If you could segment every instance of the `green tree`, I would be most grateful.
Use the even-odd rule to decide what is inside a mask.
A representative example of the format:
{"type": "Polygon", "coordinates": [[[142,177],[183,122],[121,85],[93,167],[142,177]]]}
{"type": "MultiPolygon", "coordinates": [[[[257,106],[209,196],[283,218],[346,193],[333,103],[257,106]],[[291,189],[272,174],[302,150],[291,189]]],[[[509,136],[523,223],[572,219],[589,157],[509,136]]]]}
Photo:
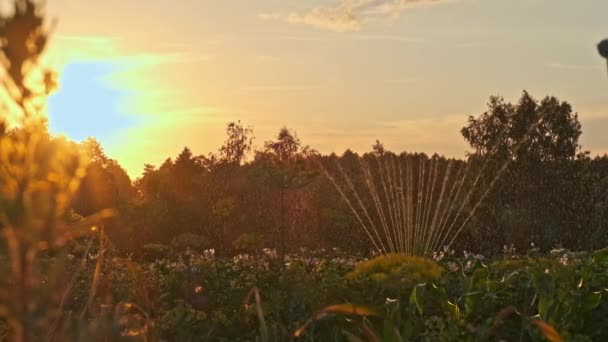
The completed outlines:
{"type": "Polygon", "coordinates": [[[240,121],[235,122],[230,122],[227,126],[226,130],[227,138],[220,149],[220,160],[228,164],[237,165],[241,165],[252,148],[253,139],[253,129],[250,127],[244,127],[240,121]]]}
{"type": "MultiPolygon", "coordinates": [[[[528,244],[534,242],[546,248],[561,242],[568,243],[569,232],[576,229],[585,229],[579,225],[568,227],[577,222],[584,222],[582,206],[585,200],[578,191],[582,181],[576,168],[576,160],[584,157],[579,142],[581,127],[578,116],[569,104],[554,97],[546,97],[538,102],[525,91],[519,101],[514,104],[506,102],[500,97],[491,97],[487,111],[477,118],[469,117],[467,125],[462,129],[462,134],[473,149],[469,159],[474,174],[485,170],[478,188],[483,189],[489,186],[496,176],[501,175],[492,193],[481,205],[476,221],[477,229],[469,231],[464,240],[477,241],[499,247],[504,243],[528,244]],[[476,239],[471,238],[471,234],[478,234],[476,239]],[[499,173],[503,167],[507,167],[504,173],[499,173]]],[[[586,235],[579,230],[579,236],[586,235]]]]}
{"type": "Polygon", "coordinates": [[[211,155],[206,158],[206,164],[210,171],[210,184],[212,188],[210,195],[212,223],[211,233],[216,251],[220,254],[227,253],[232,244],[229,242],[235,239],[248,228],[244,226],[247,203],[243,202],[247,186],[243,171],[246,158],[252,147],[254,137],[252,128],[244,126],[240,121],[227,123],[226,132],[226,138],[217,155],[211,155]]]}
{"type": "Polygon", "coordinates": [[[279,192],[279,229],[281,257],[284,261],[287,245],[287,211],[286,197],[288,193],[294,190],[303,188],[312,182],[317,174],[310,165],[310,156],[315,152],[310,150],[308,146],[302,146],[298,137],[286,128],[282,128],[279,132],[275,140],[265,142],[264,146],[264,150],[257,153],[256,158],[261,167],[259,170],[267,182],[279,192]]]}
{"type": "Polygon", "coordinates": [[[491,97],[487,111],[477,118],[470,116],[467,124],[461,132],[466,141],[471,145],[476,155],[502,159],[531,159],[537,161],[558,161],[573,160],[581,150],[579,139],[582,132],[578,116],[567,102],[562,102],[554,97],[546,97],[538,102],[525,91],[517,104],[506,103],[502,97],[491,97]]]}
{"type": "Polygon", "coordinates": [[[117,215],[106,222],[106,232],[112,242],[124,249],[136,244],[133,228],[130,224],[135,193],[131,180],[126,172],[117,161],[108,157],[99,142],[93,138],[89,138],[80,144],[83,155],[87,156],[90,162],[87,168],[87,172],[76,195],[72,201],[71,205],[75,212],[85,217],[107,209],[115,210],[117,215]]]}

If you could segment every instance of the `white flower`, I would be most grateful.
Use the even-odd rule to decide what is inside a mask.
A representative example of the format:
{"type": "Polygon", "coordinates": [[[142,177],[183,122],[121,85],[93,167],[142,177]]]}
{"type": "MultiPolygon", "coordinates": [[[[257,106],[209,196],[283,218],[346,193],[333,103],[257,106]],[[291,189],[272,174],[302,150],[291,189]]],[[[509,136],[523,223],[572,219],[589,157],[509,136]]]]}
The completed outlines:
{"type": "Polygon", "coordinates": [[[568,253],[564,253],[560,259],[559,258],[559,262],[563,264],[564,265],[568,265],[570,263],[570,259],[568,253]]]}
{"type": "Polygon", "coordinates": [[[210,259],[214,258],[215,254],[215,249],[213,248],[211,249],[207,249],[203,251],[203,257],[206,259],[210,259]]]}
{"type": "Polygon", "coordinates": [[[397,302],[398,300],[399,299],[395,299],[389,298],[387,297],[385,301],[386,304],[392,304],[397,302]]]}
{"type": "Polygon", "coordinates": [[[445,256],[444,252],[442,251],[438,252],[433,252],[433,257],[432,257],[434,261],[441,261],[445,256]]]}
{"type": "Polygon", "coordinates": [[[268,257],[275,258],[277,257],[277,253],[276,249],[264,248],[263,251],[268,257]]]}

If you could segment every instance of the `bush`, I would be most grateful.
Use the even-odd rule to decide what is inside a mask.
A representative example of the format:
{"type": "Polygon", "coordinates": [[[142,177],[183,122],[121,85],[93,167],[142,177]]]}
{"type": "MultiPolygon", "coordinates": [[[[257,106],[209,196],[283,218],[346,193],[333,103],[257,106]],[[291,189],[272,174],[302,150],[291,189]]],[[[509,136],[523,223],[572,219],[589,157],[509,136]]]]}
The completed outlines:
{"type": "Polygon", "coordinates": [[[209,248],[209,241],[205,238],[203,236],[191,233],[185,233],[177,236],[172,240],[171,245],[176,251],[184,251],[190,249],[199,252],[209,248]]]}
{"type": "Polygon", "coordinates": [[[168,246],[161,244],[147,244],[142,247],[142,253],[145,261],[150,262],[156,261],[156,260],[165,258],[169,255],[170,249],[168,246]]]}
{"type": "Polygon", "coordinates": [[[395,254],[388,254],[363,262],[356,266],[355,270],[347,274],[346,278],[358,282],[362,282],[381,290],[381,296],[387,296],[400,297],[409,293],[414,286],[421,283],[432,282],[438,281],[444,272],[444,269],[438,264],[430,260],[420,257],[395,254]]]}

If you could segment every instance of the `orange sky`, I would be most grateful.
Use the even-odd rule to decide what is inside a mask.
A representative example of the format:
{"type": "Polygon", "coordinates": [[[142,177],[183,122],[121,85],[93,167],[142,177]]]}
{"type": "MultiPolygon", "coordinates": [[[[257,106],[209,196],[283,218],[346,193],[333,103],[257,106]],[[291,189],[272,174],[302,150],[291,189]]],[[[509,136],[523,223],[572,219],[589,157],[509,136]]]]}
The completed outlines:
{"type": "Polygon", "coordinates": [[[595,153],[608,152],[608,95],[605,64],[597,55],[594,45],[608,34],[604,14],[608,12],[608,2],[601,0],[578,2],[563,0],[468,0],[418,1],[415,6],[404,0],[250,1],[244,2],[183,0],[178,3],[160,0],[136,1],[53,0],[48,6],[48,13],[59,20],[47,60],[62,72],[62,88],[50,101],[51,128],[78,140],[91,134],[98,138],[110,156],[117,159],[134,178],[140,174],[144,163],[158,164],[167,157],[175,156],[186,145],[201,155],[216,150],[223,142],[225,124],[234,119],[253,126],[259,147],[284,125],[296,130],[303,142],[321,151],[367,150],[379,138],[389,149],[433,152],[462,157],[467,147],[458,133],[468,116],[482,113],[489,96],[499,94],[514,102],[525,88],[537,97],[554,95],[573,104],[583,123],[583,146],[595,153]]]}

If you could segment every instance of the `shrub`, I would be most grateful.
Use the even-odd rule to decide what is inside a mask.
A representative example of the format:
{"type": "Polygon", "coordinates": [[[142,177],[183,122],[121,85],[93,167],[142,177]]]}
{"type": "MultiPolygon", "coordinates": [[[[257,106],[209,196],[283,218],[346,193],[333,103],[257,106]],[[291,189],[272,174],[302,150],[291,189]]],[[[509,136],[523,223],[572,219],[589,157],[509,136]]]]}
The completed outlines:
{"type": "Polygon", "coordinates": [[[254,235],[255,234],[246,233],[245,234],[241,234],[238,238],[234,240],[232,244],[234,249],[241,252],[251,253],[261,249],[263,242],[262,237],[254,235]]]}
{"type": "Polygon", "coordinates": [[[400,296],[410,292],[413,286],[422,283],[438,281],[444,272],[443,268],[433,261],[420,257],[397,254],[389,254],[380,256],[370,260],[359,263],[353,271],[347,274],[347,279],[367,283],[371,283],[372,286],[377,286],[385,295],[400,296]]]}
{"type": "Polygon", "coordinates": [[[170,251],[169,247],[165,245],[161,244],[147,244],[142,247],[142,253],[145,260],[149,262],[153,262],[157,260],[162,259],[167,257],[170,251]]]}
{"type": "Polygon", "coordinates": [[[184,251],[187,249],[191,249],[200,252],[204,250],[209,248],[209,241],[203,237],[203,236],[191,233],[185,233],[177,236],[172,240],[171,244],[174,249],[178,251],[184,251]]]}

